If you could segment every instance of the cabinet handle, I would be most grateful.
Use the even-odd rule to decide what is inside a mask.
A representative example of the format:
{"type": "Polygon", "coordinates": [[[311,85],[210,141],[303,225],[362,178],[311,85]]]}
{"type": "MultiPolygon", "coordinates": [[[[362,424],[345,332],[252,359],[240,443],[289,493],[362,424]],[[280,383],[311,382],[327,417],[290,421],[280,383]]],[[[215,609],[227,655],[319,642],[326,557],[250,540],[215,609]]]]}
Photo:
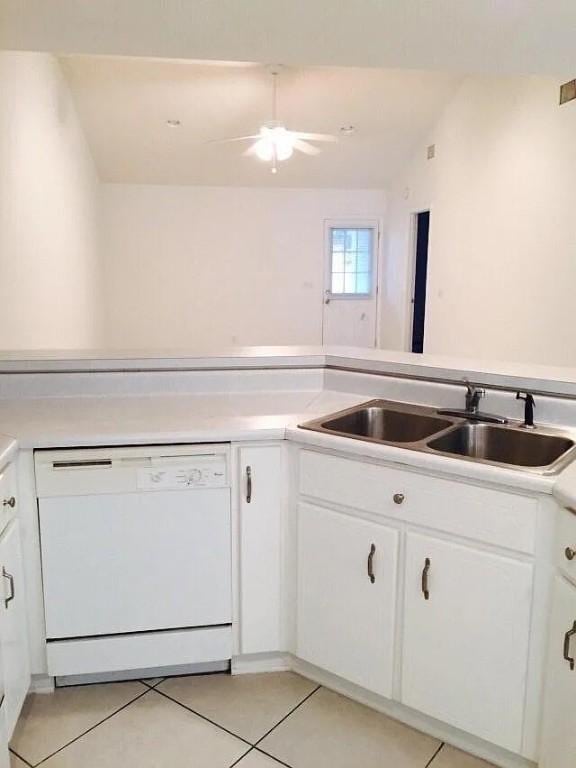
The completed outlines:
{"type": "Polygon", "coordinates": [[[10,587],[10,596],[4,599],[5,607],[8,608],[10,602],[14,600],[15,596],[14,576],[7,572],[3,566],[2,571],[2,576],[8,580],[10,587]]]}
{"type": "Polygon", "coordinates": [[[373,542],[371,545],[369,554],[367,560],[367,571],[370,582],[373,584],[375,583],[375,576],[373,566],[373,562],[374,556],[376,552],[376,547],[373,542]]]}
{"type": "Polygon", "coordinates": [[[576,556],[576,550],[570,547],[566,547],[565,552],[565,556],[567,560],[572,561],[576,556]]]}
{"type": "Polygon", "coordinates": [[[252,497],[252,473],[251,466],[246,466],[246,503],[251,503],[252,497]]]}
{"type": "Polygon", "coordinates": [[[570,645],[571,639],[576,633],[576,622],[575,620],[571,629],[567,631],[564,637],[563,652],[563,658],[569,662],[570,670],[574,671],[575,665],[575,659],[570,656],[570,645]]]}
{"type": "Polygon", "coordinates": [[[12,508],[16,507],[16,500],[14,496],[9,497],[11,498],[5,499],[3,501],[3,506],[8,506],[12,508]]]}
{"type": "Polygon", "coordinates": [[[405,499],[405,495],[402,493],[395,493],[393,496],[393,500],[395,504],[399,505],[403,503],[405,499]]]}
{"type": "Polygon", "coordinates": [[[429,558],[426,558],[424,567],[422,572],[421,587],[423,595],[425,600],[429,600],[430,594],[429,589],[428,578],[431,562],[429,558]]]}

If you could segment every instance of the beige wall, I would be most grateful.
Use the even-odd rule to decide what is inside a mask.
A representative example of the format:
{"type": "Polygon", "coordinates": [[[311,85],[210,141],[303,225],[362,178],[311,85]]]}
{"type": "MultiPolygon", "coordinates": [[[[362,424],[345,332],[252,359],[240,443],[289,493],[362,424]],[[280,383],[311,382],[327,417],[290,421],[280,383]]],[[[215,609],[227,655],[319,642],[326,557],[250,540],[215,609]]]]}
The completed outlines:
{"type": "Polygon", "coordinates": [[[387,296],[382,328],[383,346],[406,348],[409,336],[409,300],[411,273],[411,213],[431,207],[431,224],[425,352],[441,354],[565,365],[576,365],[576,338],[573,333],[573,300],[576,283],[576,102],[558,107],[558,81],[545,78],[506,78],[468,77],[444,113],[428,141],[422,142],[412,163],[401,176],[390,195],[386,272],[396,281],[387,296]],[[426,161],[426,144],[436,143],[436,159],[426,161]]]}
{"type": "Polygon", "coordinates": [[[98,183],[91,157],[78,121],[70,95],[54,56],[43,54],[1,52],[0,57],[0,349],[94,347],[98,342],[99,270],[97,244],[98,183]]]}
{"type": "Polygon", "coordinates": [[[379,218],[385,214],[385,194],[375,191],[140,186],[107,184],[102,186],[102,229],[106,295],[107,345],[115,347],[201,346],[271,344],[320,344],[323,289],[324,219],[379,218]]]}

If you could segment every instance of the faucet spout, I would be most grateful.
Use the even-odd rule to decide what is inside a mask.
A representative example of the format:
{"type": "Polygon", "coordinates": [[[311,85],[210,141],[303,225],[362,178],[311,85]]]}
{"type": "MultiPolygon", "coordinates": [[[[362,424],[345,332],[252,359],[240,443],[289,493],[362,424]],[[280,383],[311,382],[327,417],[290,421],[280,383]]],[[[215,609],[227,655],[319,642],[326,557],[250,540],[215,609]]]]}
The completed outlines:
{"type": "Polygon", "coordinates": [[[486,393],[485,389],[477,387],[464,377],[463,382],[466,387],[465,404],[465,409],[441,409],[436,412],[440,415],[454,416],[467,419],[471,421],[475,421],[498,424],[503,424],[507,423],[507,419],[496,415],[485,413],[479,411],[479,403],[486,393]]]}
{"type": "Polygon", "coordinates": [[[477,388],[474,384],[471,384],[468,379],[463,379],[466,386],[465,406],[465,410],[472,415],[478,414],[479,400],[486,395],[485,390],[481,388],[477,388]]]}

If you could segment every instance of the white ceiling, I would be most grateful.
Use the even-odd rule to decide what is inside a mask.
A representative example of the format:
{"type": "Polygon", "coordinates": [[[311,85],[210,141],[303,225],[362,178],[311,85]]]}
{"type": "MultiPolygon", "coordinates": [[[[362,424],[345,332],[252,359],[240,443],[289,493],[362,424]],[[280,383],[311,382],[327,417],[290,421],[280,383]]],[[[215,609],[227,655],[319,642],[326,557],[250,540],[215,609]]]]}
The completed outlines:
{"type": "Polygon", "coordinates": [[[383,188],[425,136],[462,79],[452,74],[412,71],[314,67],[304,68],[284,67],[279,77],[279,117],[293,130],[338,133],[341,126],[354,125],[357,131],[333,144],[324,144],[320,155],[313,157],[297,154],[282,164],[276,177],[271,176],[268,165],[242,154],[248,143],[208,144],[208,140],[256,133],[262,123],[271,118],[271,77],[266,66],[250,64],[215,63],[116,57],[69,56],[60,58],[72,91],[102,180],[109,182],[241,186],[269,184],[297,187],[383,188]],[[166,120],[180,119],[181,127],[169,128],[166,120]]]}
{"type": "Polygon", "coordinates": [[[284,62],[299,65],[311,64],[431,69],[504,74],[538,74],[572,78],[576,72],[576,2],[572,0],[342,0],[131,0],[0,0],[0,49],[42,50],[64,53],[86,53],[219,60],[284,62]]]}

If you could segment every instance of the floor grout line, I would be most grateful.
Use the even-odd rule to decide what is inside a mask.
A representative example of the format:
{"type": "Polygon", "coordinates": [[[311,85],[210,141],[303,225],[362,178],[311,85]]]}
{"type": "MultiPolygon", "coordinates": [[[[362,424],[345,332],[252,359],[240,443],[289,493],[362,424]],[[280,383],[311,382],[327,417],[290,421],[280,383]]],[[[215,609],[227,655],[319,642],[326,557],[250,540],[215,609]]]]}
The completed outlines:
{"type": "Polygon", "coordinates": [[[433,763],[436,758],[443,748],[445,744],[445,742],[441,742],[439,746],[434,753],[424,768],[429,768],[433,763]]]}
{"type": "Polygon", "coordinates": [[[18,753],[13,749],[9,747],[9,752],[13,754],[27,766],[30,768],[33,768],[32,764],[25,759],[18,753]]]}
{"type": "Polygon", "coordinates": [[[285,766],[285,768],[293,768],[287,763],[286,763],[277,757],[267,752],[263,749],[258,747],[254,747],[254,750],[268,757],[276,762],[280,765],[285,766]]]}
{"type": "Polygon", "coordinates": [[[228,768],[233,768],[239,764],[245,757],[253,751],[254,751],[254,747],[252,747],[249,749],[233,762],[228,768]]]}
{"type": "Polygon", "coordinates": [[[97,728],[105,722],[109,720],[123,710],[130,706],[138,700],[150,693],[151,688],[147,688],[147,689],[121,707],[116,710],[83,732],[49,755],[38,762],[31,768],[36,768],[44,763],[55,755],[59,753],[97,728]]]}
{"type": "Polygon", "coordinates": [[[259,739],[255,742],[254,746],[256,746],[262,742],[265,738],[288,718],[301,706],[307,701],[323,686],[317,684],[317,687],[315,688],[294,707],[270,729],[259,739]]]}
{"type": "Polygon", "coordinates": [[[178,705],[193,714],[199,717],[209,723],[217,727],[232,736],[240,740],[252,748],[254,746],[250,741],[228,729],[187,705],[167,694],[163,691],[159,690],[156,688],[150,688],[150,691],[155,693],[178,705]]]}

